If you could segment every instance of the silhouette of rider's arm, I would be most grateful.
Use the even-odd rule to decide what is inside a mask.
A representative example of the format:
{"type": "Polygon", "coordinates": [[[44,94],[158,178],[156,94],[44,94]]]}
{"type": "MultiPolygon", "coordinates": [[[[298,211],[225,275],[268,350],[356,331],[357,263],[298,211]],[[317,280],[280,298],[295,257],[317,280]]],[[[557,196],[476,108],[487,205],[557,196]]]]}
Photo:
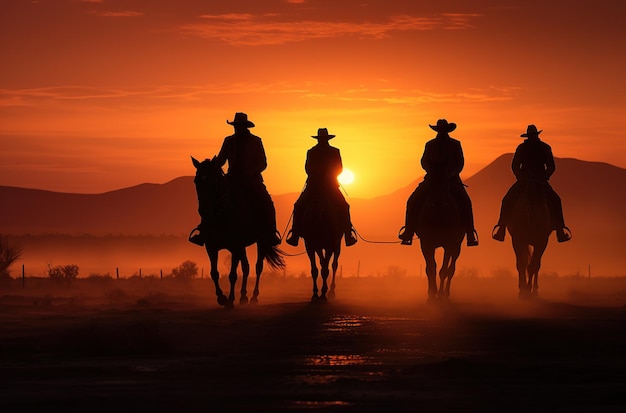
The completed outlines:
{"type": "Polygon", "coordinates": [[[550,146],[546,145],[547,148],[546,153],[546,159],[545,163],[546,167],[546,180],[550,180],[549,179],[555,171],[556,168],[554,159],[551,148],[550,146]]]}
{"type": "Polygon", "coordinates": [[[230,136],[225,138],[220,151],[216,158],[218,165],[223,166],[228,160],[228,172],[235,175],[248,175],[246,176],[260,175],[267,167],[267,161],[265,152],[260,138],[252,135],[245,137],[245,142],[237,142],[237,136],[230,136]]]}
{"type": "Polygon", "coordinates": [[[532,145],[528,143],[519,144],[512,161],[511,168],[517,180],[525,178],[541,178],[548,180],[555,171],[555,163],[551,148],[549,145],[543,142],[532,145]]]}
{"type": "Polygon", "coordinates": [[[452,152],[453,155],[452,160],[452,166],[451,164],[453,176],[459,176],[462,171],[464,167],[464,156],[461,144],[457,141],[453,141],[454,143],[454,149],[452,152]]]}
{"type": "Polygon", "coordinates": [[[436,140],[431,141],[426,143],[424,152],[421,161],[421,165],[427,174],[439,174],[446,175],[452,178],[458,176],[464,168],[464,155],[459,141],[449,138],[448,137],[444,144],[436,140]]]}
{"type": "Polygon", "coordinates": [[[520,144],[516,150],[514,156],[512,160],[511,167],[513,173],[518,181],[523,178],[522,165],[523,165],[522,160],[522,147],[520,144]]]}
{"type": "Polygon", "coordinates": [[[341,173],[343,169],[341,156],[338,148],[329,147],[325,150],[310,149],[307,153],[307,158],[305,164],[305,170],[308,176],[307,182],[313,184],[326,184],[334,186],[338,186],[337,176],[341,173]]]}

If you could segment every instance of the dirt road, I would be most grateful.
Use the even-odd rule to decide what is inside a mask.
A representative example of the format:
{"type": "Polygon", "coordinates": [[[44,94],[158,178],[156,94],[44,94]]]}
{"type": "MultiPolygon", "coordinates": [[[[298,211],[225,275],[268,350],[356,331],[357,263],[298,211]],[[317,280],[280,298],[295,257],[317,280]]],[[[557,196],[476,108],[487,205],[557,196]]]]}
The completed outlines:
{"type": "MultiPolygon", "coordinates": [[[[336,299],[324,304],[309,304],[307,283],[296,294],[284,295],[267,284],[262,302],[226,311],[208,299],[154,292],[139,300],[103,305],[78,300],[47,298],[8,293],[0,297],[0,408],[5,412],[25,411],[100,412],[140,411],[151,412],[288,412],[299,411],[376,412],[430,411],[585,412],[626,412],[626,307],[552,298],[520,303],[513,292],[492,300],[478,294],[469,294],[459,287],[459,297],[446,305],[426,305],[421,294],[401,294],[402,286],[371,289],[377,293],[364,296],[364,287],[344,280],[336,299]]],[[[592,297],[602,300],[600,291],[592,297]]]]}

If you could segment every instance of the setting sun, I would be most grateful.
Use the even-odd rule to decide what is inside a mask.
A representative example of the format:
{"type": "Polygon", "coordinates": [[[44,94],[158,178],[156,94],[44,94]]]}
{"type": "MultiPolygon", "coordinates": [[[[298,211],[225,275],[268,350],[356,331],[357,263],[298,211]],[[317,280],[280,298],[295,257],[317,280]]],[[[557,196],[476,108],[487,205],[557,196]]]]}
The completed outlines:
{"type": "Polygon", "coordinates": [[[354,182],[355,177],[352,171],[348,169],[344,168],[342,172],[338,177],[338,181],[343,185],[348,185],[354,182]]]}

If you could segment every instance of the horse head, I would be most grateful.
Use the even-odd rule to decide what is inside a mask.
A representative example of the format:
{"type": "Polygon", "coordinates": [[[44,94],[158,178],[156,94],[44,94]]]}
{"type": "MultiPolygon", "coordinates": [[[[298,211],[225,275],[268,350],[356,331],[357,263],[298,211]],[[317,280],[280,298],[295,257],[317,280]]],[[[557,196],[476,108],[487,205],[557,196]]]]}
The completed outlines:
{"type": "Polygon", "coordinates": [[[529,179],[523,181],[523,193],[526,198],[526,202],[531,206],[537,207],[538,206],[543,206],[547,201],[546,197],[545,184],[543,180],[539,179],[529,179]]]}
{"type": "Polygon", "coordinates": [[[431,234],[436,235],[438,239],[440,236],[451,232],[456,233],[461,224],[459,207],[451,191],[449,180],[445,180],[442,182],[431,182],[418,218],[420,224],[418,225],[422,233],[431,234]]]}
{"type": "Polygon", "coordinates": [[[546,195],[545,181],[538,179],[528,179],[520,182],[522,186],[519,197],[515,203],[513,210],[512,226],[515,232],[527,234],[531,237],[537,236],[542,239],[544,234],[549,234],[551,228],[550,217],[546,195]]]}
{"type": "Polygon", "coordinates": [[[191,156],[193,165],[196,169],[194,180],[199,206],[199,211],[202,216],[212,211],[215,204],[222,198],[226,190],[225,183],[225,176],[221,166],[218,165],[214,156],[212,159],[207,159],[200,161],[191,156]]]}

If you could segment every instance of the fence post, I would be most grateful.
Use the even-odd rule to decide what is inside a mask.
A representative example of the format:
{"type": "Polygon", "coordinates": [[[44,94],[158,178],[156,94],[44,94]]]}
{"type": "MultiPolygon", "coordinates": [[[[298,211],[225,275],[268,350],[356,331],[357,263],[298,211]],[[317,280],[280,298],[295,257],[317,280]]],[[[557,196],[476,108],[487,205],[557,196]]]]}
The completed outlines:
{"type": "Polygon", "coordinates": [[[116,275],[118,281],[119,279],[119,267],[116,267],[116,275]]]}
{"type": "Polygon", "coordinates": [[[160,273],[160,277],[162,281],[163,279],[163,271],[161,268],[160,273]]]}

